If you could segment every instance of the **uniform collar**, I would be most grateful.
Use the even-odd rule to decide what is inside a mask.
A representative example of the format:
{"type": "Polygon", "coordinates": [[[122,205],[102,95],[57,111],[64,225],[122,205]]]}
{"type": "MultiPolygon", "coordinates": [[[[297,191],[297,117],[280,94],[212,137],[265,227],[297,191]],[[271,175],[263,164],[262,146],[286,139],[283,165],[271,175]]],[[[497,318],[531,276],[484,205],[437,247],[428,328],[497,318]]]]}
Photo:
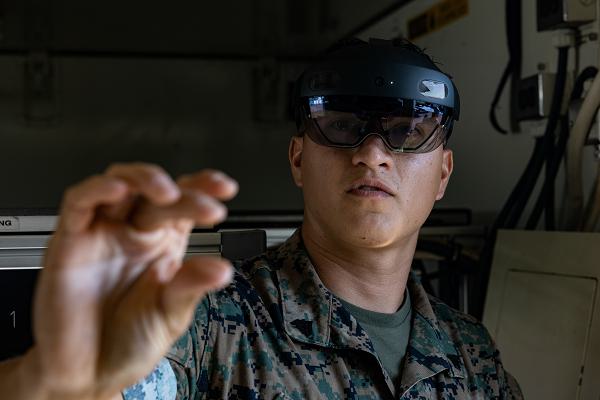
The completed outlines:
{"type": "Polygon", "coordinates": [[[431,303],[429,296],[425,291],[417,276],[411,271],[407,284],[413,307],[413,318],[408,346],[404,362],[402,377],[399,390],[403,393],[419,381],[443,371],[447,370],[450,376],[457,378],[464,378],[466,369],[461,354],[456,347],[449,332],[441,328],[440,323],[431,303]]]}
{"type": "MultiPolygon", "coordinates": [[[[283,316],[283,325],[288,335],[301,342],[332,348],[349,348],[365,351],[375,355],[372,343],[355,318],[344,308],[340,302],[324,285],[318,276],[301,239],[300,228],[276,251],[278,267],[275,272],[279,288],[279,300],[283,316]]],[[[448,334],[441,329],[428,297],[418,279],[411,272],[408,283],[408,287],[413,305],[413,318],[410,337],[402,375],[401,388],[403,392],[420,380],[446,370],[452,377],[464,377],[462,359],[448,334]]]]}
{"type": "Polygon", "coordinates": [[[280,292],[280,301],[285,331],[293,338],[299,341],[334,348],[351,348],[373,352],[373,348],[365,332],[354,318],[345,309],[337,298],[322,283],[306,251],[301,238],[300,228],[277,250],[279,260],[276,275],[280,292]]]}

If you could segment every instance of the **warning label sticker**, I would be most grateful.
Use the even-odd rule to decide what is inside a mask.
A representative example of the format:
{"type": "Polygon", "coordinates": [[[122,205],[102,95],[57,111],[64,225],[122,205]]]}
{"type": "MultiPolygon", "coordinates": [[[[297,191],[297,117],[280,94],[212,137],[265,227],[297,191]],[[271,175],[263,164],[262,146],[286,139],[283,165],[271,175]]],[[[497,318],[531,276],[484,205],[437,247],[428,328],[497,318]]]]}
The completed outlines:
{"type": "Polygon", "coordinates": [[[5,216],[0,216],[0,232],[7,231],[18,231],[19,229],[19,219],[15,217],[5,216]]]}
{"type": "Polygon", "coordinates": [[[468,0],[445,0],[428,9],[415,17],[411,18],[408,22],[408,38],[412,40],[423,36],[439,29],[467,15],[469,10],[468,4],[468,0]]]}

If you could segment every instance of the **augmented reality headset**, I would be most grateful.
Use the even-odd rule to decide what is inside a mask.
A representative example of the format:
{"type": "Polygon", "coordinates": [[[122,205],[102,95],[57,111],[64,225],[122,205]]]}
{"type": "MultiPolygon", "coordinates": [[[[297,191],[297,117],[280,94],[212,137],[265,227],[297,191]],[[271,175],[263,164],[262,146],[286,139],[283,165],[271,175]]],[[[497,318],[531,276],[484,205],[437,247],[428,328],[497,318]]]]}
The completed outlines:
{"type": "Polygon", "coordinates": [[[310,124],[301,128],[312,140],[319,144],[332,147],[349,148],[360,146],[370,135],[378,135],[392,152],[426,153],[435,149],[447,141],[451,134],[454,122],[459,116],[459,100],[458,93],[451,79],[445,74],[425,55],[414,50],[397,46],[391,41],[371,39],[369,43],[346,47],[331,54],[323,61],[308,68],[296,82],[295,109],[298,119],[310,124]]]}

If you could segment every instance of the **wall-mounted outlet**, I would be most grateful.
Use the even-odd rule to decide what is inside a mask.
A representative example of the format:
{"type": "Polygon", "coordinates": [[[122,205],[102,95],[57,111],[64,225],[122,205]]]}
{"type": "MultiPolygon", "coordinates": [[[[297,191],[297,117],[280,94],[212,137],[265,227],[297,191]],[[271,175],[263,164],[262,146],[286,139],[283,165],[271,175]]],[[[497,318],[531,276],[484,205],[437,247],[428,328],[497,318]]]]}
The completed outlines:
{"type": "Polygon", "coordinates": [[[539,73],[521,80],[519,86],[518,96],[517,119],[520,121],[525,120],[546,118],[549,115],[555,78],[555,74],[546,72],[539,72],[539,73]]]}

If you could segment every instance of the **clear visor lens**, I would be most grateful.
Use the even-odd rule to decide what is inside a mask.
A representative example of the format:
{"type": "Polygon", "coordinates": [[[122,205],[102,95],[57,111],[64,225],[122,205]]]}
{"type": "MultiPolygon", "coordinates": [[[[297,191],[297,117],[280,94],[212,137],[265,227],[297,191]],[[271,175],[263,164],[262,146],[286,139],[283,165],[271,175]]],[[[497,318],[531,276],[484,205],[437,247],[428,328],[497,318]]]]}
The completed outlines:
{"type": "Polygon", "coordinates": [[[308,98],[308,116],[314,122],[318,131],[313,133],[319,143],[336,147],[357,147],[371,134],[378,134],[390,149],[399,152],[428,152],[436,148],[445,140],[449,118],[448,111],[445,107],[401,99],[369,99],[368,104],[358,99],[352,101],[326,98],[321,96],[308,98]]]}

